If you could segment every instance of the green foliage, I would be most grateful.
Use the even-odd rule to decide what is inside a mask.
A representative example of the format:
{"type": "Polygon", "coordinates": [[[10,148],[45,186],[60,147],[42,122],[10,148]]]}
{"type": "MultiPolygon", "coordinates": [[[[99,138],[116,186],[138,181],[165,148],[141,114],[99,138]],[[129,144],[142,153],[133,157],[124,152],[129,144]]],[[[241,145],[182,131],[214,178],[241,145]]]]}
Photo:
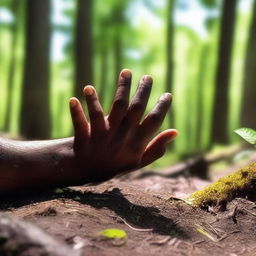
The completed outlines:
{"type": "Polygon", "coordinates": [[[245,140],[249,143],[255,145],[256,143],[256,130],[255,130],[248,128],[241,128],[234,131],[239,135],[245,140]]]}
{"type": "Polygon", "coordinates": [[[0,5],[1,7],[8,8],[11,6],[11,0],[1,0],[0,5]]]}
{"type": "Polygon", "coordinates": [[[209,9],[216,8],[217,5],[218,7],[218,1],[216,0],[200,0],[200,3],[204,6],[209,9]]]}
{"type": "MultiPolygon", "coordinates": [[[[142,74],[151,74],[155,80],[146,112],[153,108],[156,101],[165,90],[167,52],[166,47],[167,32],[166,26],[168,3],[175,2],[175,16],[188,11],[193,6],[192,1],[179,1],[171,0],[165,1],[143,0],[110,0],[106,1],[95,0],[93,14],[93,45],[94,79],[93,83],[100,92],[100,97],[107,115],[113,96],[117,77],[116,62],[116,41],[120,40],[119,59],[120,67],[129,68],[133,71],[133,85],[131,91],[131,99],[136,89],[136,84],[142,74]]],[[[162,129],[170,128],[168,120],[172,114],[174,122],[173,127],[178,129],[180,134],[175,145],[154,167],[165,166],[177,161],[185,154],[190,155],[208,150],[212,143],[210,136],[212,121],[213,98],[217,56],[219,28],[220,28],[219,17],[222,1],[216,0],[198,0],[197,5],[204,14],[205,35],[203,37],[196,28],[187,24],[175,23],[173,42],[174,66],[173,75],[174,79],[173,88],[173,103],[171,115],[168,115],[162,129]]],[[[51,58],[51,87],[49,93],[51,98],[52,138],[63,137],[72,135],[72,127],[68,105],[68,98],[73,96],[74,76],[74,42],[73,38],[76,21],[76,0],[53,0],[53,14],[52,25],[53,43],[62,41],[62,47],[53,47],[54,51],[59,48],[63,55],[60,59],[51,58]],[[54,14],[56,10],[62,18],[57,20],[54,14]]],[[[18,135],[19,129],[18,125],[23,74],[24,60],[24,36],[25,5],[26,1],[22,1],[23,5],[20,19],[16,14],[12,15],[12,6],[13,0],[0,0],[0,9],[8,12],[19,23],[15,62],[17,67],[14,72],[15,88],[12,93],[14,105],[13,110],[9,111],[6,106],[8,74],[10,64],[12,32],[11,27],[12,22],[6,22],[0,18],[0,65],[1,69],[0,82],[0,128],[3,130],[5,115],[11,115],[11,126],[8,132],[18,135]]],[[[238,10],[236,22],[236,33],[233,46],[232,71],[230,85],[230,97],[229,130],[233,130],[239,126],[241,98],[243,88],[242,84],[244,59],[250,21],[251,11],[238,10]]],[[[237,139],[233,132],[232,143],[237,139]]]]}

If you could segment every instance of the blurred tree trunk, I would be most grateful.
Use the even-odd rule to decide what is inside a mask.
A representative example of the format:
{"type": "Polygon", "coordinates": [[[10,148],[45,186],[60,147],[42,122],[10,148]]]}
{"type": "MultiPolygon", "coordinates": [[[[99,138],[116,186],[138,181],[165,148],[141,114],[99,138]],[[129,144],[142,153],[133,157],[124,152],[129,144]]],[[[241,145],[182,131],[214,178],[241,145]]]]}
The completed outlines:
{"type": "Polygon", "coordinates": [[[105,92],[106,91],[107,75],[108,73],[107,68],[108,70],[107,59],[108,55],[107,48],[104,42],[103,45],[101,47],[101,54],[100,59],[101,57],[100,72],[100,80],[99,91],[99,95],[102,103],[103,105],[105,92]]]}
{"type": "Polygon", "coordinates": [[[77,12],[76,16],[75,39],[75,81],[74,94],[78,99],[82,100],[82,91],[85,85],[93,84],[93,47],[92,24],[93,2],[92,0],[77,0],[77,12]]]}
{"type": "Polygon", "coordinates": [[[255,75],[256,69],[256,0],[254,0],[253,7],[251,24],[250,26],[246,54],[244,66],[243,90],[242,108],[241,115],[241,125],[247,127],[256,128],[256,79],[255,75]]]}
{"type": "Polygon", "coordinates": [[[126,24],[125,11],[127,7],[128,2],[127,0],[123,0],[121,1],[116,1],[112,11],[112,22],[114,29],[113,41],[114,53],[114,67],[115,81],[116,81],[122,68],[123,68],[123,48],[124,50],[123,41],[123,36],[126,24]]]}
{"type": "Polygon", "coordinates": [[[215,84],[214,106],[213,111],[212,138],[212,143],[219,143],[224,144],[228,143],[228,96],[230,77],[232,50],[232,49],[236,16],[237,0],[226,0],[221,3],[223,4],[222,9],[220,31],[219,39],[218,60],[216,73],[215,84]]]}
{"type": "Polygon", "coordinates": [[[197,146],[196,153],[201,153],[207,149],[203,147],[203,132],[204,112],[204,87],[205,77],[207,66],[207,59],[206,57],[210,50],[209,48],[210,48],[208,44],[202,45],[202,49],[200,54],[199,65],[200,74],[198,75],[197,90],[197,99],[198,99],[196,103],[197,109],[197,121],[196,128],[197,126],[196,138],[197,146]]]}
{"type": "Polygon", "coordinates": [[[20,120],[20,126],[21,134],[27,138],[35,139],[37,138],[44,139],[50,137],[50,121],[49,98],[49,65],[50,43],[50,14],[51,8],[50,0],[27,0],[26,4],[26,32],[25,53],[24,74],[22,92],[22,96],[20,120]]]}
{"type": "Polygon", "coordinates": [[[123,63],[122,58],[123,58],[122,53],[123,48],[122,43],[121,31],[120,31],[115,35],[114,40],[114,53],[115,67],[114,65],[115,71],[114,69],[115,75],[115,79],[117,79],[120,72],[122,68],[123,63]]]}
{"type": "Polygon", "coordinates": [[[102,106],[104,104],[106,88],[107,84],[108,66],[108,36],[107,29],[108,19],[106,18],[101,18],[100,22],[102,29],[100,36],[100,42],[101,40],[100,47],[100,82],[98,91],[102,106]]]}
{"type": "MultiPolygon", "coordinates": [[[[167,0],[167,34],[166,49],[167,63],[166,68],[167,66],[166,73],[166,92],[171,92],[173,91],[174,73],[174,13],[176,0],[167,0]]],[[[171,113],[169,116],[169,125],[170,127],[174,127],[174,112],[172,107],[171,109],[171,113]]]]}
{"type": "Polygon", "coordinates": [[[11,4],[11,12],[14,17],[14,20],[11,26],[11,32],[12,36],[11,43],[11,52],[9,68],[8,72],[7,87],[7,91],[6,112],[4,124],[4,131],[9,131],[10,127],[10,123],[13,105],[13,97],[14,81],[16,66],[16,54],[18,37],[18,33],[19,23],[21,23],[20,16],[20,10],[22,6],[20,0],[13,0],[11,4]]]}

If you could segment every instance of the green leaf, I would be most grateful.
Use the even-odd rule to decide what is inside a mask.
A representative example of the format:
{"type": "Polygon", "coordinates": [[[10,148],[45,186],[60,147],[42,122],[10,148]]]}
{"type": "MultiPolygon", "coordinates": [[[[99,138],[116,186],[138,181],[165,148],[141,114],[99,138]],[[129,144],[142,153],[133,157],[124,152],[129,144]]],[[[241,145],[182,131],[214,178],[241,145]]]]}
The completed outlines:
{"type": "Polygon", "coordinates": [[[120,229],[110,228],[112,229],[107,229],[100,231],[100,235],[110,239],[126,239],[127,237],[127,236],[126,232],[120,229]]]}
{"type": "Polygon", "coordinates": [[[245,140],[249,143],[252,144],[256,144],[256,131],[252,129],[248,128],[241,128],[234,131],[239,135],[245,140]]]}

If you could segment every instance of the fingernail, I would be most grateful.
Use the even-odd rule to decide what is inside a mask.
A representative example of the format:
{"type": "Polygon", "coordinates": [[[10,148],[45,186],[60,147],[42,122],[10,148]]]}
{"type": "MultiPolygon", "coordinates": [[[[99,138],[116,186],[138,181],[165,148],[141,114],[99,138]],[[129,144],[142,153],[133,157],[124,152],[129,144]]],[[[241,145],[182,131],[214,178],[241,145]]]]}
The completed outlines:
{"type": "Polygon", "coordinates": [[[75,98],[71,98],[69,102],[70,103],[70,107],[74,108],[75,107],[77,106],[77,100],[75,98]]]}
{"type": "Polygon", "coordinates": [[[167,141],[167,143],[169,143],[175,139],[178,135],[178,131],[176,130],[172,130],[167,141]]]}
{"type": "Polygon", "coordinates": [[[89,85],[85,87],[83,91],[85,95],[90,96],[94,94],[94,88],[91,86],[89,85]]]}
{"type": "Polygon", "coordinates": [[[144,75],[142,78],[142,80],[146,83],[152,83],[152,81],[153,81],[151,76],[147,75],[144,75]]]}
{"type": "Polygon", "coordinates": [[[120,74],[121,76],[122,77],[127,79],[131,78],[132,74],[130,70],[128,69],[123,69],[120,74]]]}
{"type": "Polygon", "coordinates": [[[172,98],[172,94],[170,93],[163,93],[165,94],[161,95],[160,100],[171,100],[172,98]]]}

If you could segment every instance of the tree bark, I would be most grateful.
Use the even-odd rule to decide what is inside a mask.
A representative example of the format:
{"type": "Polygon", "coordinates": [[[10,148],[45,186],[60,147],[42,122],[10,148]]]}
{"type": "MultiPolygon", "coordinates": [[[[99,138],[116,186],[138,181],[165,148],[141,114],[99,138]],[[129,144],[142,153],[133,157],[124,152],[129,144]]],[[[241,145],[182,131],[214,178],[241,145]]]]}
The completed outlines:
{"type": "Polygon", "coordinates": [[[27,0],[26,5],[27,14],[26,21],[26,31],[25,54],[24,72],[22,92],[22,97],[20,119],[20,131],[22,136],[32,139],[47,139],[50,135],[50,121],[49,98],[49,65],[50,43],[50,12],[51,8],[50,4],[50,0],[27,0]]]}
{"type": "Polygon", "coordinates": [[[256,0],[254,0],[252,14],[252,18],[250,27],[248,40],[245,60],[244,67],[243,90],[242,108],[241,115],[241,126],[247,127],[256,128],[256,80],[255,76],[256,66],[256,0]]]}
{"type": "Polygon", "coordinates": [[[212,138],[213,143],[228,144],[228,95],[230,78],[231,64],[232,51],[234,31],[235,26],[236,14],[237,0],[225,0],[223,2],[221,18],[220,33],[219,38],[218,61],[216,73],[215,87],[214,106],[213,113],[212,138]]]}
{"type": "Polygon", "coordinates": [[[77,0],[76,28],[75,29],[75,79],[74,94],[78,99],[82,100],[82,91],[85,85],[93,84],[93,59],[92,26],[92,20],[93,0],[77,0]]]}
{"type": "MultiPolygon", "coordinates": [[[[166,52],[167,60],[166,68],[167,66],[166,73],[166,91],[168,92],[172,92],[173,88],[174,74],[174,27],[174,13],[176,0],[168,0],[167,9],[167,31],[166,52]]],[[[174,126],[174,111],[171,111],[171,113],[169,116],[168,120],[169,122],[169,126],[172,127],[174,126]]]]}

